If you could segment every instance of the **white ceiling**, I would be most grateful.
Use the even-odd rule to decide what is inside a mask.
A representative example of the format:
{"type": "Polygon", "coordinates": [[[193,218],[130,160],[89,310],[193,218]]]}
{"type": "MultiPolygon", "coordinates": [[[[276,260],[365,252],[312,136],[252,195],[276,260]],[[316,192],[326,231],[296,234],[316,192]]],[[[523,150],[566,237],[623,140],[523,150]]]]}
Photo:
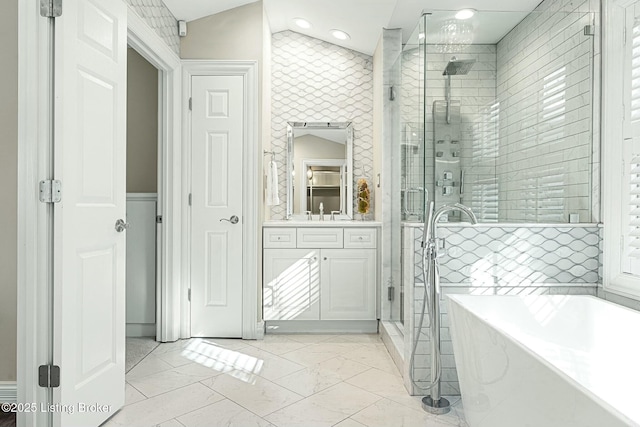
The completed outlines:
{"type": "Polygon", "coordinates": [[[289,29],[319,39],[371,55],[375,49],[382,29],[387,26],[396,4],[396,0],[263,0],[271,28],[273,33],[289,29]],[[351,40],[341,41],[334,38],[328,32],[332,29],[339,29],[346,32],[351,36],[351,40]],[[293,19],[298,17],[304,18],[309,21],[314,27],[305,30],[298,27],[293,23],[293,19]]]}
{"type": "MultiPolygon", "coordinates": [[[[448,0],[444,8],[441,1],[430,0],[264,0],[265,9],[273,33],[289,29],[319,39],[371,55],[375,49],[383,28],[403,28],[403,42],[407,42],[423,11],[458,10],[469,6],[480,11],[474,20],[475,43],[495,43],[527,14],[501,14],[492,16],[484,11],[514,11],[527,12],[533,10],[542,0],[448,0]],[[329,34],[330,29],[340,29],[350,34],[351,40],[339,41],[329,34]],[[313,27],[306,30],[300,29],[293,23],[293,19],[298,17],[304,18],[312,23],[313,27]]],[[[163,0],[167,6],[178,20],[189,21],[247,4],[254,0],[163,0]]]]}

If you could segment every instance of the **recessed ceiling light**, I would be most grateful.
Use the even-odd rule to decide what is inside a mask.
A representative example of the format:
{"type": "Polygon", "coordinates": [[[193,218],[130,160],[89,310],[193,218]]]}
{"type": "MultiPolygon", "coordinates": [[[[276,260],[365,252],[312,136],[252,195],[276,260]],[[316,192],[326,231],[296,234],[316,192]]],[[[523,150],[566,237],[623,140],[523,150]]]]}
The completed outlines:
{"type": "Polygon", "coordinates": [[[299,27],[304,29],[308,29],[312,26],[310,22],[302,18],[294,18],[294,23],[299,27]]]}
{"type": "Polygon", "coordinates": [[[331,30],[330,29],[330,34],[334,37],[340,40],[348,40],[351,38],[349,34],[343,31],[335,29],[331,30]]]}
{"type": "Polygon", "coordinates": [[[476,12],[476,10],[472,9],[463,9],[461,10],[460,10],[456,13],[455,18],[461,20],[465,20],[470,18],[474,16],[476,12]]]}

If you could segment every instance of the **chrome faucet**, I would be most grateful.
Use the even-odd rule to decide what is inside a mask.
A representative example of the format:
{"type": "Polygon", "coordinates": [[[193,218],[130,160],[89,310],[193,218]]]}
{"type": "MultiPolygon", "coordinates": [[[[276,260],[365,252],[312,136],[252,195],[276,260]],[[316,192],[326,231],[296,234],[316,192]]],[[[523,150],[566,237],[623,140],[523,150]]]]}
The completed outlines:
{"type": "Polygon", "coordinates": [[[335,214],[339,214],[342,212],[340,211],[331,211],[330,221],[331,219],[331,221],[335,221],[335,214]]]}
{"type": "Polygon", "coordinates": [[[312,215],[311,211],[305,211],[305,212],[307,216],[307,220],[311,221],[312,219],[312,215]]]}
{"type": "MultiPolygon", "coordinates": [[[[472,224],[477,224],[477,218],[470,208],[458,203],[451,205],[444,205],[435,211],[435,203],[431,201],[426,213],[423,235],[423,272],[425,288],[425,294],[419,327],[421,330],[427,301],[429,306],[429,325],[431,336],[431,378],[430,395],[422,398],[422,406],[425,411],[435,414],[443,414],[450,411],[450,402],[441,396],[440,391],[441,368],[440,361],[441,357],[440,346],[440,275],[438,257],[437,223],[443,214],[456,210],[465,213],[470,219],[472,224]]],[[[415,340],[411,358],[411,365],[413,370],[413,359],[415,355],[417,340],[415,340]]]]}
{"type": "Polygon", "coordinates": [[[324,220],[324,207],[322,202],[320,202],[319,207],[319,220],[322,221],[324,220]]]}
{"type": "MultiPolygon", "coordinates": [[[[429,258],[434,261],[438,256],[437,231],[437,225],[441,217],[448,212],[457,211],[465,213],[470,219],[471,224],[475,225],[478,221],[476,216],[471,209],[466,206],[459,203],[452,205],[444,205],[442,206],[434,212],[430,210],[428,220],[427,218],[428,226],[424,228],[423,241],[428,250],[429,258]]],[[[433,205],[431,205],[429,209],[433,209],[433,205]]],[[[439,283],[439,277],[435,280],[439,283]]]]}
{"type": "Polygon", "coordinates": [[[423,229],[423,237],[422,241],[424,247],[428,247],[431,244],[435,244],[437,237],[436,226],[442,216],[446,213],[453,211],[459,211],[464,213],[469,217],[472,224],[477,224],[477,218],[471,209],[466,206],[459,203],[452,205],[444,205],[435,210],[434,202],[431,202],[427,210],[427,213],[425,217],[425,223],[423,229]]]}
{"type": "Polygon", "coordinates": [[[435,212],[432,219],[432,223],[430,226],[432,233],[435,237],[435,227],[439,220],[442,215],[449,212],[454,211],[459,211],[465,213],[470,219],[472,224],[477,224],[477,218],[471,209],[466,206],[459,203],[452,205],[443,205],[437,210],[435,212]]]}

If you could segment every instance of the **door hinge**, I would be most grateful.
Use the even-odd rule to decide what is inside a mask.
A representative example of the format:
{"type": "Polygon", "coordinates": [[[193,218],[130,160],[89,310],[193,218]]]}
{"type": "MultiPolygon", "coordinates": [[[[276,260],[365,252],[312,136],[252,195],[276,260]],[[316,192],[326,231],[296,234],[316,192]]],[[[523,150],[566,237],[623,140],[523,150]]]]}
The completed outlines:
{"type": "Polygon", "coordinates": [[[595,26],[593,25],[585,25],[583,31],[584,35],[587,36],[595,36],[595,26]]]}
{"type": "Polygon", "coordinates": [[[53,18],[61,16],[62,12],[62,0],[40,0],[40,15],[43,17],[53,18]]]}
{"type": "Polygon", "coordinates": [[[60,386],[60,367],[55,365],[40,365],[38,371],[38,383],[40,387],[49,388],[56,388],[60,386]]]}
{"type": "Polygon", "coordinates": [[[45,203],[57,203],[61,201],[62,194],[61,193],[61,181],[57,180],[42,180],[39,184],[39,201],[45,203]]]}
{"type": "Polygon", "coordinates": [[[161,224],[163,220],[163,219],[162,215],[157,215],[156,218],[156,222],[157,224],[161,224]]]}
{"type": "Polygon", "coordinates": [[[188,300],[190,303],[191,299],[191,288],[189,288],[188,291],[188,300]]]}
{"type": "Polygon", "coordinates": [[[189,110],[192,110],[192,99],[190,96],[189,101],[189,110]]]}
{"type": "Polygon", "coordinates": [[[189,193],[188,198],[188,205],[191,206],[192,206],[192,193],[189,193]]]}
{"type": "Polygon", "coordinates": [[[394,299],[395,292],[395,288],[393,286],[389,286],[388,289],[388,301],[393,301],[394,299]]]}

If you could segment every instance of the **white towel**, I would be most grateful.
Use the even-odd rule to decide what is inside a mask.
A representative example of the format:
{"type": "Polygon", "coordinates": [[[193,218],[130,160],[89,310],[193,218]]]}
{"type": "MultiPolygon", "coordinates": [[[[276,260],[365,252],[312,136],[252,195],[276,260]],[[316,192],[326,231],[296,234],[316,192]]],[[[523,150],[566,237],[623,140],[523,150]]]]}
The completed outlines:
{"type": "Polygon", "coordinates": [[[266,184],[266,202],[267,206],[279,205],[280,201],[278,193],[278,174],[277,165],[275,160],[271,160],[268,167],[266,184]]]}

